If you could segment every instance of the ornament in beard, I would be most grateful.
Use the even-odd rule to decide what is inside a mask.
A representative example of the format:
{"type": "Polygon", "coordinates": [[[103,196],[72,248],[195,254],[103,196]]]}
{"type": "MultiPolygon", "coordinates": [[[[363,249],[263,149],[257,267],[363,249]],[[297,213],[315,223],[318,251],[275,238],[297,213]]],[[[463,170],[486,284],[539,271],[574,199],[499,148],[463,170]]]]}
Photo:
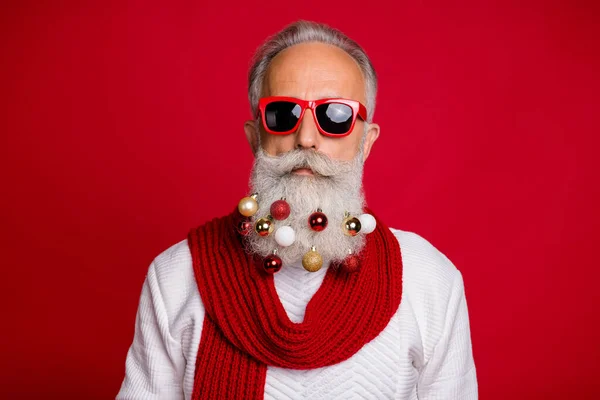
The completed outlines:
{"type": "Polygon", "coordinates": [[[291,227],[295,233],[295,241],[287,247],[279,246],[275,240],[275,234],[260,236],[253,230],[245,237],[246,250],[262,257],[268,257],[275,250],[285,266],[297,263],[313,246],[323,259],[325,265],[336,265],[348,257],[349,253],[358,254],[364,245],[364,235],[348,236],[343,229],[343,223],[349,214],[357,217],[362,214],[365,203],[362,187],[363,165],[363,147],[361,143],[359,154],[351,161],[333,160],[326,155],[314,150],[295,149],[278,156],[270,156],[259,146],[251,174],[250,187],[252,193],[257,193],[258,210],[252,218],[252,224],[269,215],[271,204],[283,198],[290,205],[291,213],[285,220],[272,221],[275,231],[283,226],[291,227]],[[319,209],[326,215],[328,220],[327,227],[321,231],[312,230],[308,222],[310,216],[319,209]],[[313,176],[299,175],[291,172],[300,168],[311,168],[313,176]]]}

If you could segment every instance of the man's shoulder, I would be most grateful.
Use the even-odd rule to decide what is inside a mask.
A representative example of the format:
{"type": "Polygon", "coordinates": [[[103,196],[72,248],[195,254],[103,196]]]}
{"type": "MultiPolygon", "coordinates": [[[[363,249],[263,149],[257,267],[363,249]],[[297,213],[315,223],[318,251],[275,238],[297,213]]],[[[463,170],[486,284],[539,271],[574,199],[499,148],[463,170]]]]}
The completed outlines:
{"type": "Polygon", "coordinates": [[[429,241],[417,233],[394,228],[390,228],[400,245],[403,268],[403,287],[409,296],[421,299],[425,298],[434,303],[445,304],[455,286],[462,285],[462,276],[460,272],[448,257],[444,254],[429,241]]]}
{"type": "Polygon", "coordinates": [[[155,257],[154,262],[157,268],[164,270],[167,270],[179,264],[191,262],[191,253],[189,249],[187,238],[186,238],[172,245],[161,252],[155,257]]]}
{"type": "Polygon", "coordinates": [[[182,283],[193,277],[192,258],[187,239],[187,237],[162,251],[153,259],[153,267],[158,281],[163,285],[175,286],[182,283]]]}
{"type": "Polygon", "coordinates": [[[150,267],[150,273],[155,274],[155,280],[161,293],[168,315],[177,315],[179,310],[195,293],[195,280],[191,254],[186,238],[172,245],[158,254],[154,259],[150,267]]]}

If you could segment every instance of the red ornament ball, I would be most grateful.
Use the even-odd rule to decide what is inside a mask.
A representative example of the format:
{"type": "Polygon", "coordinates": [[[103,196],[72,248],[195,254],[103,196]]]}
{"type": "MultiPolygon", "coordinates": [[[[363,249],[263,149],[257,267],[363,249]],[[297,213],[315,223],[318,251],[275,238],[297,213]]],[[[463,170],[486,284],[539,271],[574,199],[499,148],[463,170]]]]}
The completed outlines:
{"type": "Polygon", "coordinates": [[[263,267],[265,271],[269,274],[273,274],[277,272],[281,269],[282,265],[282,261],[280,257],[274,254],[273,254],[266,256],[263,262],[263,267]]]}
{"type": "Polygon", "coordinates": [[[311,229],[318,232],[322,231],[327,227],[328,221],[326,215],[323,213],[318,211],[313,213],[309,216],[308,222],[311,229]]]}
{"type": "Polygon", "coordinates": [[[349,255],[344,261],[343,266],[346,271],[351,273],[355,272],[359,269],[360,265],[360,260],[358,256],[353,254],[354,255],[349,255]]]}
{"type": "Polygon", "coordinates": [[[273,202],[270,208],[270,213],[273,218],[277,220],[284,220],[289,217],[291,209],[289,205],[284,199],[273,202]]]}
{"type": "Polygon", "coordinates": [[[238,233],[244,236],[246,236],[251,232],[252,228],[252,223],[250,220],[246,219],[241,219],[237,224],[237,229],[238,233]]]}

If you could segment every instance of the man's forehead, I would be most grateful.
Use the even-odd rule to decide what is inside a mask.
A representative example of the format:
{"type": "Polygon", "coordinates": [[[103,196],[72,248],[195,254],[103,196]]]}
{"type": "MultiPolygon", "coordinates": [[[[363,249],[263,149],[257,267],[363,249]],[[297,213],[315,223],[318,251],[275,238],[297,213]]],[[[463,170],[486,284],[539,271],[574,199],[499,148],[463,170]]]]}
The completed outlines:
{"type": "Polygon", "coordinates": [[[300,80],[308,76],[317,77],[321,80],[327,80],[354,79],[362,75],[359,67],[355,60],[343,50],[331,45],[325,45],[318,43],[307,43],[293,46],[283,51],[272,60],[267,71],[268,76],[275,81],[291,81],[300,80]]]}
{"type": "Polygon", "coordinates": [[[294,46],[287,49],[275,57],[268,69],[263,84],[264,95],[284,95],[294,96],[294,92],[307,92],[316,97],[312,99],[334,97],[347,97],[364,91],[364,80],[358,64],[346,53],[341,49],[328,45],[310,43],[294,46]]]}
{"type": "Polygon", "coordinates": [[[355,98],[360,101],[359,95],[360,89],[354,89],[349,86],[340,87],[339,82],[330,81],[329,83],[322,81],[313,81],[303,84],[299,84],[289,81],[288,82],[278,81],[277,83],[264,85],[263,96],[279,96],[298,97],[307,100],[315,100],[327,98],[355,98]]]}
{"type": "Polygon", "coordinates": [[[295,96],[297,91],[302,90],[300,91],[308,90],[316,96],[310,100],[314,100],[324,98],[334,98],[348,96],[348,90],[342,90],[343,82],[336,79],[324,80],[307,78],[307,80],[276,79],[267,81],[265,87],[265,92],[270,95],[289,96],[295,96]]]}

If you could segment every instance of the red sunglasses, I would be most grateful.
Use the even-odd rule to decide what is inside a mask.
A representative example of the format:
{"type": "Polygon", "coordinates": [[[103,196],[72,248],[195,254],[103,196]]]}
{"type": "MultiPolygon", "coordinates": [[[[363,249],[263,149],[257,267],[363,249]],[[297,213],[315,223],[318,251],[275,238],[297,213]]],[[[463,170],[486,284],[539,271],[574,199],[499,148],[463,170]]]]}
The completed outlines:
{"type": "Polygon", "coordinates": [[[276,96],[262,97],[259,101],[259,110],[264,128],[269,134],[283,135],[290,134],[297,129],[306,109],[310,108],[315,116],[316,124],[321,134],[331,137],[343,137],[348,135],[352,132],[357,116],[366,122],[366,107],[358,101],[338,98],[330,98],[315,100],[304,100],[292,97],[276,96]]]}

